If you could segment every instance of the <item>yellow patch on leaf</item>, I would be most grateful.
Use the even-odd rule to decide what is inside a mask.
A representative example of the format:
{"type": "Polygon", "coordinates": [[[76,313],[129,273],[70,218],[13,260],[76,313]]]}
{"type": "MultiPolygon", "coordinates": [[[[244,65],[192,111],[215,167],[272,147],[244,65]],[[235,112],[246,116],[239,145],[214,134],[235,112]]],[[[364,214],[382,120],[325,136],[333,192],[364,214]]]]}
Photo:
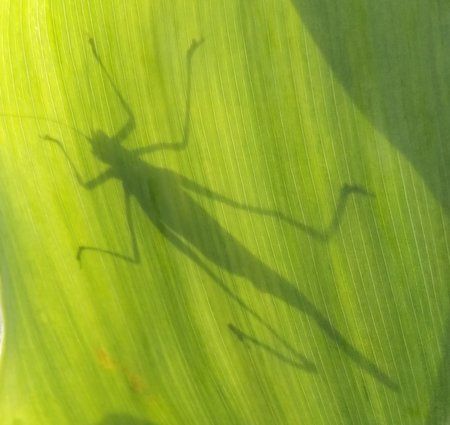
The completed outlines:
{"type": "Polygon", "coordinates": [[[101,348],[97,350],[97,359],[100,364],[104,369],[109,370],[116,370],[118,366],[116,362],[114,360],[105,349],[101,348]]]}

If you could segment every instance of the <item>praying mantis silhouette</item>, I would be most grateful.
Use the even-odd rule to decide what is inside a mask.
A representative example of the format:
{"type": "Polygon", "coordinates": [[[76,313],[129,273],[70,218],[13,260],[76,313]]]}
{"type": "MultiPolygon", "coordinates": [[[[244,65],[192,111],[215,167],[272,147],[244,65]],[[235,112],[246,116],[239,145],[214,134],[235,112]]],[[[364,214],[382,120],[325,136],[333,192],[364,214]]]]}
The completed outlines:
{"type": "MultiPolygon", "coordinates": [[[[94,45],[94,41],[89,39],[93,56],[111,85],[127,116],[126,122],[112,137],[99,130],[94,132],[91,137],[84,136],[91,146],[93,155],[107,166],[106,170],[91,180],[84,180],[60,141],[48,135],[40,137],[56,144],[66,158],[79,184],[90,191],[112,178],[118,180],[122,185],[125,201],[125,214],[131,238],[131,255],[89,245],[80,246],[76,255],[79,262],[88,251],[104,254],[135,264],[141,263],[140,254],[132,216],[131,205],[132,198],[138,203],[145,214],[159,231],[172,245],[202,268],[225,292],[277,337],[287,348],[291,349],[259,315],[253,311],[223,283],[222,279],[209,269],[208,261],[236,276],[241,277],[252,283],[257,290],[281,300],[309,317],[331,341],[335,343],[352,361],[380,382],[393,390],[397,390],[397,384],[387,375],[355,348],[305,296],[289,281],[259,259],[196,202],[190,193],[195,193],[254,214],[274,217],[299,229],[321,242],[326,242],[338,229],[349,196],[353,194],[370,195],[364,188],[353,185],[346,185],[342,187],[334,216],[326,230],[321,231],[293,219],[279,212],[240,203],[215,192],[173,171],[144,162],[140,156],[164,150],[181,151],[187,147],[190,134],[190,121],[192,74],[191,70],[193,54],[204,40],[194,40],[187,52],[187,88],[182,140],[178,142],[157,144],[128,150],[122,144],[135,128],[135,118],[131,108],[125,100],[102,61],[94,45]]],[[[308,367],[307,360],[303,359],[308,367]]]]}

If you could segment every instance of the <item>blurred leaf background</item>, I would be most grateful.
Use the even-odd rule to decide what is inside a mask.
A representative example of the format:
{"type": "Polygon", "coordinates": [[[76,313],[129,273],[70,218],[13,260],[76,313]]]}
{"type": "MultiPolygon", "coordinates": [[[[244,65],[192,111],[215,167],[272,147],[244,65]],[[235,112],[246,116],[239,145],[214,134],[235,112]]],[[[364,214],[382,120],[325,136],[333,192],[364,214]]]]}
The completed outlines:
{"type": "MultiPolygon", "coordinates": [[[[0,257],[4,330],[0,375],[0,416],[3,424],[125,424],[446,424],[449,419],[449,213],[450,203],[449,158],[450,5],[441,0],[346,0],[339,2],[323,0],[102,1],[5,0],[0,3],[0,257]],[[340,191],[347,184],[363,187],[374,196],[350,195],[335,233],[325,241],[272,215],[255,214],[193,193],[194,202],[254,256],[246,258],[290,282],[373,369],[369,369],[327,333],[316,318],[256,285],[268,275],[236,273],[198,251],[199,261],[193,261],[154,226],[136,200],[130,200],[141,260],[137,266],[100,253],[86,253],[80,266],[75,254],[81,244],[124,252],[131,250],[123,193],[119,181],[111,180],[89,192],[79,185],[60,149],[39,137],[47,133],[60,140],[83,176],[90,179],[106,169],[72,126],[89,135],[99,130],[112,135],[127,120],[116,94],[92,54],[88,42],[91,36],[112,78],[136,116],[136,127],[124,144],[130,150],[162,142],[175,143],[182,139],[188,76],[185,56],[193,39],[205,39],[192,60],[189,144],[184,151],[164,150],[145,156],[144,161],[163,170],[170,170],[235,201],[276,211],[324,233],[340,204],[340,191]]],[[[197,234],[210,239],[212,253],[224,250],[208,226],[191,217],[179,218],[197,234]]]]}

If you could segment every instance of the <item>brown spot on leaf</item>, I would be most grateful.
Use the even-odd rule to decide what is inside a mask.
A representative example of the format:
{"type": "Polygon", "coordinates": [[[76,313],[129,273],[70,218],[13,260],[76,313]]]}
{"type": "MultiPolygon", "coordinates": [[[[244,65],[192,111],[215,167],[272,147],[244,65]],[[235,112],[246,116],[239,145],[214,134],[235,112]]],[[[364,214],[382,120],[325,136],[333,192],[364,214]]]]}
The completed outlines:
{"type": "Polygon", "coordinates": [[[104,369],[109,370],[116,370],[118,366],[114,359],[113,359],[105,349],[101,348],[97,350],[97,359],[100,364],[104,369]]]}

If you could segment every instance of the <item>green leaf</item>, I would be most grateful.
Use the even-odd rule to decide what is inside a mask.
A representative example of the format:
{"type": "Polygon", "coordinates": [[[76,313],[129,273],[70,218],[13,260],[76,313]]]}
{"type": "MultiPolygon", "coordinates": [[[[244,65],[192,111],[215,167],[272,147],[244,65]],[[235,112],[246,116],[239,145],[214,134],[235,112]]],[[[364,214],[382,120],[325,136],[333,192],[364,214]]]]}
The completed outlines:
{"type": "Polygon", "coordinates": [[[450,418],[449,363],[450,196],[449,39],[450,6],[441,1],[293,0],[188,2],[184,1],[82,1],[6,0],[0,3],[0,234],[1,298],[4,323],[0,370],[0,416],[4,425],[76,424],[116,425],[163,424],[446,424],[450,418]]]}

